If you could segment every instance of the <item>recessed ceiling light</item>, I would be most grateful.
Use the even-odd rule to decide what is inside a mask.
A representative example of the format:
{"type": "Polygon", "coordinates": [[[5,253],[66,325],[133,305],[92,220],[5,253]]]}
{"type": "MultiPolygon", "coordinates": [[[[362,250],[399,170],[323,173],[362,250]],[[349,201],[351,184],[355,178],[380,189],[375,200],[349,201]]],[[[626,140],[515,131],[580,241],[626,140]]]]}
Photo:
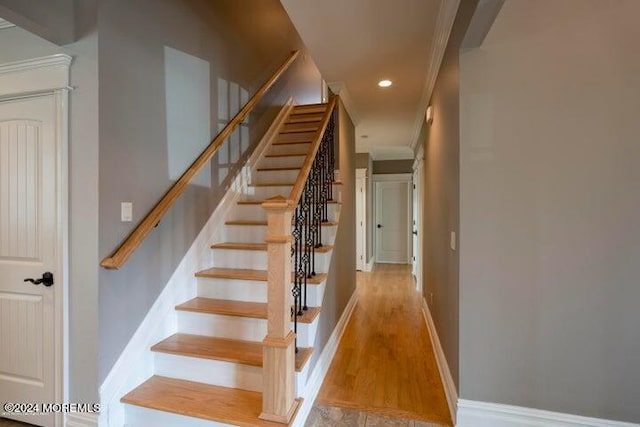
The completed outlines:
{"type": "Polygon", "coordinates": [[[388,80],[382,80],[378,82],[378,86],[383,87],[388,87],[392,85],[392,81],[388,80]]]}

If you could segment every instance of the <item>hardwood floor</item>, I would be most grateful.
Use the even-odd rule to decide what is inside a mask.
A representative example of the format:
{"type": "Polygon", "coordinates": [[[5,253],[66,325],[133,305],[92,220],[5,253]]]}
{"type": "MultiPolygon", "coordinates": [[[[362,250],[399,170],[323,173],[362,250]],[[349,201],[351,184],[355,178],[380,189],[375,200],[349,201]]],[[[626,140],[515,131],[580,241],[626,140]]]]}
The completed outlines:
{"type": "Polygon", "coordinates": [[[5,418],[0,417],[0,427],[36,427],[31,424],[22,423],[22,422],[15,421],[5,418]]]}
{"type": "Polygon", "coordinates": [[[448,426],[452,425],[444,391],[440,378],[429,335],[421,310],[421,297],[415,290],[410,265],[377,264],[372,273],[357,272],[358,302],[347,326],[333,361],[315,403],[319,406],[344,408],[406,419],[419,420],[448,426]]]}

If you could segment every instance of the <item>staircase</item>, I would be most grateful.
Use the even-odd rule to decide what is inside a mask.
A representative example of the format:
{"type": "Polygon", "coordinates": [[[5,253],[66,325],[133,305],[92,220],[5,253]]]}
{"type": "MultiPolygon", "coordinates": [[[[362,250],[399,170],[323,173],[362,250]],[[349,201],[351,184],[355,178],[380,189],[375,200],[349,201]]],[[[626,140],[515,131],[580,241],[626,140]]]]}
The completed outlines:
{"type": "MultiPolygon", "coordinates": [[[[267,334],[267,227],[267,211],[260,205],[267,199],[290,194],[320,128],[328,104],[294,106],[279,133],[264,152],[255,169],[246,193],[234,206],[225,221],[222,241],[211,243],[212,267],[195,273],[197,280],[197,297],[175,306],[179,331],[149,348],[154,356],[154,375],[124,396],[121,401],[126,405],[126,426],[211,426],[228,425],[251,426],[280,426],[284,424],[258,418],[263,411],[263,340],[267,334]]],[[[304,391],[309,374],[309,361],[312,355],[325,287],[338,221],[340,205],[335,196],[328,206],[328,220],[322,223],[322,246],[316,249],[314,257],[316,275],[308,279],[306,295],[308,308],[297,316],[297,350],[295,354],[295,384],[297,397],[304,391]]],[[[334,182],[333,186],[335,195],[341,183],[334,182]]]]}

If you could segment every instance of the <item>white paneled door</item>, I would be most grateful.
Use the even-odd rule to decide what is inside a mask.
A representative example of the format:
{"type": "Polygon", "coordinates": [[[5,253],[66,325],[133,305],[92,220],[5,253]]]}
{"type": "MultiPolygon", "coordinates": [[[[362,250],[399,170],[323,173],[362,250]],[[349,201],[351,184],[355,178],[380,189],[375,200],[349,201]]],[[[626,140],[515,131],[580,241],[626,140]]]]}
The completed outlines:
{"type": "MultiPolygon", "coordinates": [[[[58,249],[56,182],[57,163],[54,95],[0,101],[0,403],[55,403],[55,311],[60,301],[56,301],[55,293],[58,259],[58,249]],[[54,286],[46,286],[48,280],[45,273],[52,274],[54,286]],[[28,278],[44,282],[37,285],[24,280],[28,278]]],[[[54,415],[31,415],[14,413],[9,406],[9,412],[0,410],[0,416],[42,426],[54,426],[54,415]]],[[[25,406],[17,409],[38,410],[35,406],[25,406]]]]}
{"type": "Polygon", "coordinates": [[[392,182],[376,182],[376,220],[375,224],[376,230],[376,261],[383,263],[409,263],[409,244],[410,226],[409,222],[410,210],[409,203],[410,197],[409,182],[392,182]]]}

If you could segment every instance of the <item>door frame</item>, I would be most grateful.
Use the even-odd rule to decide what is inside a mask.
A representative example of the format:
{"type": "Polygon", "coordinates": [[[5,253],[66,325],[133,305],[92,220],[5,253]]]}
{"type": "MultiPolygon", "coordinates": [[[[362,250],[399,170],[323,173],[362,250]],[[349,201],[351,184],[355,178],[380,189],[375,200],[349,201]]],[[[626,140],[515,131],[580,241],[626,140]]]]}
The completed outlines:
{"type": "Polygon", "coordinates": [[[367,203],[366,198],[367,172],[367,168],[357,168],[356,173],[356,243],[360,243],[363,253],[361,254],[356,253],[356,270],[365,271],[368,262],[367,257],[367,203]]]}
{"type": "Polygon", "coordinates": [[[413,183],[416,187],[417,200],[413,200],[413,203],[418,205],[417,214],[417,218],[412,218],[416,222],[417,236],[417,253],[413,254],[416,258],[416,289],[421,292],[423,288],[424,248],[424,237],[423,233],[424,229],[423,223],[424,217],[424,206],[425,202],[424,193],[424,150],[422,144],[417,153],[413,166],[413,183]]]}
{"type": "MultiPolygon", "coordinates": [[[[407,200],[407,230],[410,230],[412,222],[412,196],[411,185],[413,174],[411,173],[399,173],[397,174],[373,174],[372,179],[374,186],[372,194],[373,200],[373,208],[372,217],[373,221],[372,226],[378,223],[377,213],[378,209],[378,202],[377,197],[378,187],[378,183],[383,182],[399,182],[406,183],[408,195],[407,200]]],[[[373,245],[372,248],[375,262],[378,262],[377,241],[377,231],[372,228],[373,245]]],[[[411,264],[412,248],[412,239],[407,235],[407,256],[406,263],[411,264]]]]}
{"type": "MultiPolygon", "coordinates": [[[[70,69],[72,57],[65,54],[57,54],[49,56],[0,64],[0,102],[4,102],[33,97],[52,97],[54,102],[54,116],[56,155],[56,205],[57,228],[56,267],[57,271],[54,288],[55,301],[54,308],[55,359],[54,368],[54,403],[63,403],[68,401],[69,380],[68,351],[69,346],[68,325],[69,252],[68,247],[69,236],[68,195],[68,129],[69,115],[70,69]]],[[[55,418],[55,426],[62,427],[64,423],[64,413],[56,413],[55,418]]]]}

